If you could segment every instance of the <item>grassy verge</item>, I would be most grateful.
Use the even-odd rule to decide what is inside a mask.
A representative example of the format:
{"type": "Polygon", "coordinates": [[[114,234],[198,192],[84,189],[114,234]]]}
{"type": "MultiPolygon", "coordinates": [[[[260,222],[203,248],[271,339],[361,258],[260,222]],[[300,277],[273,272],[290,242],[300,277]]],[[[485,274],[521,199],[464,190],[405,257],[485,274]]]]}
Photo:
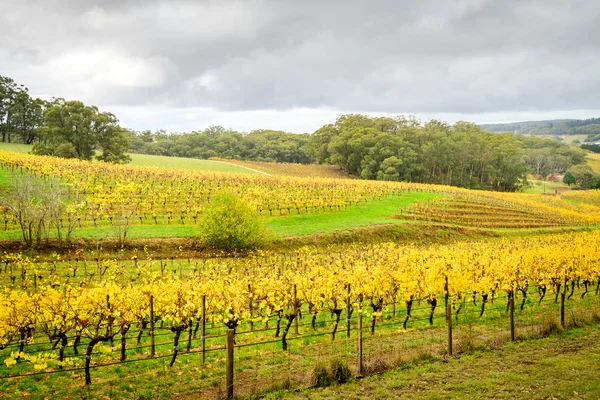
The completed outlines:
{"type": "Polygon", "coordinates": [[[455,398],[478,399],[486,398],[503,399],[525,398],[534,399],[585,399],[600,398],[600,325],[596,325],[565,331],[547,338],[530,340],[508,344],[492,351],[478,351],[440,362],[426,358],[385,373],[349,383],[322,389],[309,389],[298,392],[278,393],[266,398],[299,399],[383,399],[396,398],[429,399],[455,398]]]}

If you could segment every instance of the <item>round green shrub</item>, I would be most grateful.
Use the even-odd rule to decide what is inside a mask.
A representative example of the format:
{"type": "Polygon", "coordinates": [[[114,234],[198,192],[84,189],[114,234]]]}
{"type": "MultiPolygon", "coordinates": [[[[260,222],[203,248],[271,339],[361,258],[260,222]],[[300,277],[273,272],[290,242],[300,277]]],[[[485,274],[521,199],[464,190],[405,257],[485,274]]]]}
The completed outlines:
{"type": "Polygon", "coordinates": [[[262,246],[266,239],[267,231],[259,216],[251,205],[235,194],[227,192],[223,192],[214,197],[211,203],[207,206],[199,223],[200,229],[200,238],[203,244],[210,248],[222,250],[230,252],[255,249],[262,246]]]}

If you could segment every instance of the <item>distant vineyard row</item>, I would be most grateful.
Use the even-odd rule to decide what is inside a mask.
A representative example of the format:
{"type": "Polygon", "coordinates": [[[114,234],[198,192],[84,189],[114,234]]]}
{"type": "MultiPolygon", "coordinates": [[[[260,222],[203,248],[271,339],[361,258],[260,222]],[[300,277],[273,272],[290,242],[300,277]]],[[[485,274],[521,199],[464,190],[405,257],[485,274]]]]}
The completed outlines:
{"type": "MultiPolygon", "coordinates": [[[[369,181],[241,175],[127,166],[11,153],[0,151],[0,164],[16,173],[30,173],[48,180],[55,180],[66,185],[70,201],[63,218],[65,226],[96,226],[126,220],[126,224],[163,224],[174,223],[189,224],[194,223],[214,194],[220,191],[228,191],[238,194],[253,204],[260,213],[271,215],[312,212],[326,210],[341,210],[350,205],[400,194],[407,191],[419,191],[452,194],[466,201],[498,204],[531,215],[541,215],[553,225],[588,223],[600,221],[600,214],[597,207],[600,197],[597,191],[564,194],[562,199],[550,196],[536,197],[517,194],[473,191],[447,186],[379,181],[369,181]]],[[[16,220],[3,209],[3,230],[16,229],[16,220]]]]}
{"type": "MultiPolygon", "coordinates": [[[[313,212],[325,210],[340,210],[350,205],[400,194],[407,191],[445,192],[458,189],[449,187],[404,183],[285,177],[255,176],[127,166],[58,158],[0,152],[0,164],[9,169],[16,175],[32,174],[48,181],[51,186],[55,183],[64,184],[69,200],[63,218],[65,226],[96,226],[126,220],[127,224],[138,224],[194,223],[214,194],[223,191],[235,193],[254,205],[261,214],[275,215],[313,212]]],[[[17,220],[4,209],[4,230],[16,229],[17,220]]]]}

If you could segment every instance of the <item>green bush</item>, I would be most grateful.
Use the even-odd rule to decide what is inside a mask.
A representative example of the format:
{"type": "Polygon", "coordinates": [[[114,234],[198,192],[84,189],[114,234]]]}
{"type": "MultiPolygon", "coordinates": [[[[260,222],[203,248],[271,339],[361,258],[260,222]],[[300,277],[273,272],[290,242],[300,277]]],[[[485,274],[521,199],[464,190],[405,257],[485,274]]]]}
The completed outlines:
{"type": "Polygon", "coordinates": [[[207,207],[200,221],[200,238],[205,245],[211,248],[228,251],[250,250],[262,246],[266,239],[267,233],[266,228],[252,206],[241,198],[229,192],[224,192],[217,195],[207,207]]]}
{"type": "Polygon", "coordinates": [[[58,145],[54,151],[54,155],[58,157],[65,158],[78,158],[78,156],[77,152],[75,148],[71,143],[66,142],[58,145]]]}

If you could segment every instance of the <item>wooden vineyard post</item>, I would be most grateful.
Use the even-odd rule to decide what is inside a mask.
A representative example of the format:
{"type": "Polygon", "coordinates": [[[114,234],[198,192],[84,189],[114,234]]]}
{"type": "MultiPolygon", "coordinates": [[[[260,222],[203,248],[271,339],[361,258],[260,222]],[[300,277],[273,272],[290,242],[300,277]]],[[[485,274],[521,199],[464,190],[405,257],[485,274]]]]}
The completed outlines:
{"type": "Polygon", "coordinates": [[[250,295],[249,307],[250,319],[249,326],[250,324],[250,330],[253,331],[254,329],[254,324],[252,320],[253,316],[253,306],[252,295],[251,286],[252,285],[248,284],[248,292],[250,295]]]}
{"type": "Polygon", "coordinates": [[[565,300],[567,288],[567,279],[566,274],[565,272],[564,278],[564,282],[563,289],[560,296],[561,297],[560,304],[560,315],[561,327],[565,329],[565,300]]]}
{"type": "Polygon", "coordinates": [[[351,287],[349,283],[347,286],[347,292],[348,296],[347,296],[346,317],[346,334],[347,338],[350,338],[351,326],[351,310],[352,310],[350,302],[350,297],[351,287]]]}
{"type": "Polygon", "coordinates": [[[511,341],[515,341],[515,330],[514,313],[515,297],[515,293],[514,289],[510,291],[509,297],[510,295],[509,302],[509,309],[510,323],[510,327],[511,341]]]}
{"type": "Polygon", "coordinates": [[[150,333],[149,331],[151,344],[150,343],[151,349],[151,357],[155,357],[155,329],[154,308],[154,302],[153,295],[151,295],[150,298],[150,333]]]}
{"type": "MultiPolygon", "coordinates": [[[[112,319],[110,318],[108,319],[107,334],[110,338],[110,342],[111,348],[113,345],[113,330],[112,319]]],[[[107,309],[110,313],[111,310],[110,295],[107,294],[106,297],[107,309]]]]}
{"type": "Polygon", "coordinates": [[[446,319],[448,330],[448,352],[449,356],[453,356],[453,349],[452,326],[452,320],[451,303],[449,297],[449,293],[448,278],[446,275],[445,282],[445,305],[446,319]]]}
{"type": "Polygon", "coordinates": [[[226,387],[227,399],[234,399],[234,329],[227,329],[227,334],[226,353],[227,351],[226,360],[226,387]]]}
{"type": "Polygon", "coordinates": [[[205,354],[206,332],[206,295],[202,295],[201,302],[201,363],[204,364],[205,362],[205,354]]]}
{"type": "Polygon", "coordinates": [[[364,372],[363,365],[363,355],[362,320],[362,306],[358,311],[357,320],[357,324],[358,332],[357,330],[358,346],[357,352],[358,354],[358,372],[359,376],[362,376],[364,372]]]}
{"type": "Polygon", "coordinates": [[[297,287],[295,283],[293,286],[293,310],[296,317],[295,316],[294,327],[295,335],[299,335],[298,326],[298,315],[299,309],[298,311],[297,294],[297,287]]]}

